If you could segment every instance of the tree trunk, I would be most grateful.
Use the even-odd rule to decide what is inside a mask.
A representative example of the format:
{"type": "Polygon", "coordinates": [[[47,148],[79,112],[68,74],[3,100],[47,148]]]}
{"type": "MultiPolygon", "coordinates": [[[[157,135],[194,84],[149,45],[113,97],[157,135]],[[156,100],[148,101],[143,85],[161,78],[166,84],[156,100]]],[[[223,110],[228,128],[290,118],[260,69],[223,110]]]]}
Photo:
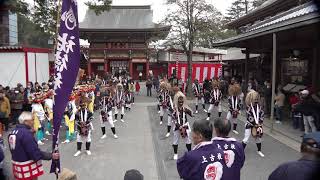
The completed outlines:
{"type": "Polygon", "coordinates": [[[188,70],[188,75],[187,84],[186,93],[188,97],[192,97],[192,58],[193,46],[193,42],[191,42],[190,41],[189,46],[187,53],[188,70]]]}

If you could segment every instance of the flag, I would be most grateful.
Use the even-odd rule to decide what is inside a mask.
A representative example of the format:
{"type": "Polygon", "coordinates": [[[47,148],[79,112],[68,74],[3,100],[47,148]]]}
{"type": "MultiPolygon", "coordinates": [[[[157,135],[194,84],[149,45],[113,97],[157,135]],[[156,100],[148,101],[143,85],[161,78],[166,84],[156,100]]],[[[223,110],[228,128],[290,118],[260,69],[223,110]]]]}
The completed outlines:
{"type": "MultiPolygon", "coordinates": [[[[66,106],[68,102],[69,97],[73,89],[77,76],[79,70],[80,62],[80,55],[79,32],[78,15],[77,4],[77,0],[63,0],[62,2],[60,22],[60,26],[57,39],[57,46],[55,54],[55,73],[54,92],[55,90],[53,111],[54,115],[53,122],[53,139],[52,146],[53,152],[59,151],[58,150],[59,130],[64,111],[66,106]]],[[[51,166],[50,173],[55,173],[60,172],[60,161],[53,160],[51,166]]]]}

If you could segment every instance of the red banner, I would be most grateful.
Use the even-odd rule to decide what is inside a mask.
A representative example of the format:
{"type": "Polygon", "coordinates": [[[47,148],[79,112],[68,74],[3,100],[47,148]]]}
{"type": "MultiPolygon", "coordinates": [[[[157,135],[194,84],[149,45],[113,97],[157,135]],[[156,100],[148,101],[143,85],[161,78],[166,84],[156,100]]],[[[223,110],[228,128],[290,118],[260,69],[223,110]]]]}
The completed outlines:
{"type": "MultiPolygon", "coordinates": [[[[200,81],[198,82],[202,82],[206,79],[210,79],[218,77],[221,77],[222,73],[222,66],[221,64],[207,63],[193,63],[192,68],[192,81],[194,81],[194,79],[198,79],[200,81]]],[[[181,78],[184,82],[187,80],[188,74],[188,67],[187,63],[179,63],[178,70],[176,70],[178,78],[180,79],[181,78]]],[[[170,78],[172,74],[174,69],[176,69],[176,64],[174,63],[168,65],[168,75],[170,78]]]]}

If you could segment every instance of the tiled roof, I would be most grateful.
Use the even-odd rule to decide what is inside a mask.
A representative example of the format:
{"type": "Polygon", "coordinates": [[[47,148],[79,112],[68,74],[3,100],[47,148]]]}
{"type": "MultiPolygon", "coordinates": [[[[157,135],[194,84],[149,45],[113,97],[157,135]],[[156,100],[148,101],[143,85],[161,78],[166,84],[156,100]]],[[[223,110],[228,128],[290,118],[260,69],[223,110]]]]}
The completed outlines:
{"type": "Polygon", "coordinates": [[[249,27],[247,31],[248,32],[263,28],[269,26],[279,23],[295,18],[305,15],[313,13],[317,11],[318,11],[318,6],[317,8],[316,4],[311,3],[307,3],[305,4],[289,10],[289,11],[284,12],[271,18],[253,25],[254,26],[249,27]]]}
{"type": "Polygon", "coordinates": [[[110,10],[102,12],[100,15],[96,15],[94,11],[90,10],[87,10],[84,21],[80,23],[80,29],[93,29],[102,30],[106,29],[107,30],[120,29],[124,30],[129,29],[152,29],[162,27],[157,24],[153,23],[153,12],[150,6],[112,6],[110,10]]]}
{"type": "Polygon", "coordinates": [[[281,31],[288,29],[295,28],[303,26],[310,24],[318,23],[320,20],[320,14],[316,11],[318,11],[318,7],[311,2],[301,5],[296,7],[265,20],[248,27],[244,32],[236,36],[216,42],[212,45],[215,47],[225,46],[234,43],[249,39],[276,32],[281,31]]]}

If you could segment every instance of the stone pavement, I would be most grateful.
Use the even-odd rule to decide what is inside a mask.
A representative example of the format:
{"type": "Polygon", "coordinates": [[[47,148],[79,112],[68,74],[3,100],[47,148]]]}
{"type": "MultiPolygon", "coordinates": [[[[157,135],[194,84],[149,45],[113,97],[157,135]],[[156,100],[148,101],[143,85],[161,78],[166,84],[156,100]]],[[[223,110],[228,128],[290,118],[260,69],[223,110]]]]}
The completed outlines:
{"type": "MultiPolygon", "coordinates": [[[[136,97],[136,102],[131,111],[127,111],[124,118],[126,122],[124,123],[118,120],[115,124],[118,137],[118,139],[114,139],[111,131],[108,125],[106,127],[108,137],[105,139],[100,139],[101,133],[100,124],[98,118],[98,113],[95,113],[94,128],[91,149],[92,155],[88,156],[83,152],[79,157],[72,157],[76,150],[76,144],[74,141],[68,144],[60,144],[61,160],[62,167],[70,169],[76,172],[79,180],[119,180],[123,179],[126,170],[133,169],[137,169],[144,175],[145,179],[152,180],[159,180],[158,176],[153,145],[149,118],[149,114],[147,110],[147,106],[150,105],[151,98],[140,97],[136,97]]],[[[46,174],[41,177],[40,180],[54,180],[56,176],[49,174],[50,162],[44,162],[44,165],[46,174]]],[[[6,147],[6,167],[10,169],[10,163],[11,155],[6,147]]],[[[47,141],[45,146],[40,146],[41,149],[50,151],[51,141],[47,141]]],[[[61,128],[61,134],[65,134],[65,129],[61,128]]],[[[65,137],[61,136],[61,141],[63,141],[65,137]]],[[[82,150],[84,151],[84,144],[82,150]]]]}
{"type": "MultiPolygon", "coordinates": [[[[246,155],[246,161],[241,173],[241,179],[246,180],[266,180],[271,172],[278,166],[282,163],[285,162],[298,159],[299,157],[299,153],[293,149],[277,140],[278,136],[273,137],[266,134],[263,136],[262,150],[265,155],[264,159],[257,155],[256,150],[256,146],[254,140],[251,138],[249,143],[245,151],[246,155]]],[[[165,138],[166,130],[166,123],[160,126],[159,123],[159,117],[150,119],[153,131],[154,141],[156,149],[156,153],[158,162],[158,169],[161,179],[162,180],[175,180],[179,179],[179,177],[176,168],[176,163],[173,159],[172,136],[165,138]]],[[[240,120],[238,127],[239,136],[230,132],[230,136],[235,138],[240,141],[244,138],[244,123],[240,120]]],[[[188,121],[192,124],[195,120],[202,119],[206,119],[206,113],[203,112],[201,107],[199,113],[193,118],[188,118],[188,121]]],[[[180,158],[186,151],[185,142],[182,140],[179,144],[178,154],[180,158]]],[[[156,107],[149,107],[149,115],[158,113],[156,107]]],[[[211,122],[213,123],[215,117],[217,117],[217,112],[212,114],[211,122]]],[[[223,112],[222,117],[226,116],[226,112],[223,112]]],[[[166,116],[163,121],[166,122],[166,116]]],[[[194,106],[190,106],[194,109],[194,106]]]]}
{"type": "MultiPolygon", "coordinates": [[[[125,171],[131,169],[138,169],[144,176],[146,180],[174,180],[179,179],[176,168],[176,161],[173,160],[172,140],[172,136],[165,138],[166,128],[166,122],[161,127],[159,124],[159,116],[157,112],[155,94],[153,91],[153,97],[145,97],[146,92],[144,83],[141,83],[141,96],[137,96],[135,105],[130,112],[126,112],[125,119],[125,124],[119,121],[115,123],[116,129],[119,139],[114,139],[108,125],[106,129],[108,137],[103,140],[100,139],[101,133],[97,112],[95,115],[92,149],[92,155],[90,156],[83,154],[78,157],[72,157],[76,150],[76,142],[60,145],[62,167],[70,169],[76,172],[79,180],[98,180],[102,179],[111,180],[119,180],[123,179],[125,171]]],[[[270,173],[280,164],[284,162],[297,159],[300,154],[295,150],[298,143],[294,143],[290,147],[290,142],[281,135],[267,132],[269,134],[264,136],[263,143],[263,151],[267,157],[261,159],[256,153],[256,147],[252,139],[250,144],[246,147],[246,162],[242,172],[242,179],[247,180],[265,180],[270,173]]],[[[54,180],[55,176],[49,173],[50,162],[44,162],[46,174],[39,179],[42,180],[54,180]]],[[[244,128],[243,123],[239,123],[239,135],[230,134],[242,141],[244,128]]],[[[199,119],[204,119],[207,114],[201,111],[195,118],[190,118],[191,125],[194,120],[199,119]]],[[[10,168],[11,155],[6,148],[6,169],[10,168]]],[[[179,148],[179,157],[186,151],[185,143],[181,140],[179,148]]],[[[41,149],[50,151],[51,142],[49,140],[46,145],[41,147],[41,149]]],[[[62,140],[64,140],[63,135],[66,129],[62,128],[62,140]]],[[[223,117],[227,116],[224,111],[223,117]]],[[[213,112],[213,116],[218,114],[213,112]]]]}

